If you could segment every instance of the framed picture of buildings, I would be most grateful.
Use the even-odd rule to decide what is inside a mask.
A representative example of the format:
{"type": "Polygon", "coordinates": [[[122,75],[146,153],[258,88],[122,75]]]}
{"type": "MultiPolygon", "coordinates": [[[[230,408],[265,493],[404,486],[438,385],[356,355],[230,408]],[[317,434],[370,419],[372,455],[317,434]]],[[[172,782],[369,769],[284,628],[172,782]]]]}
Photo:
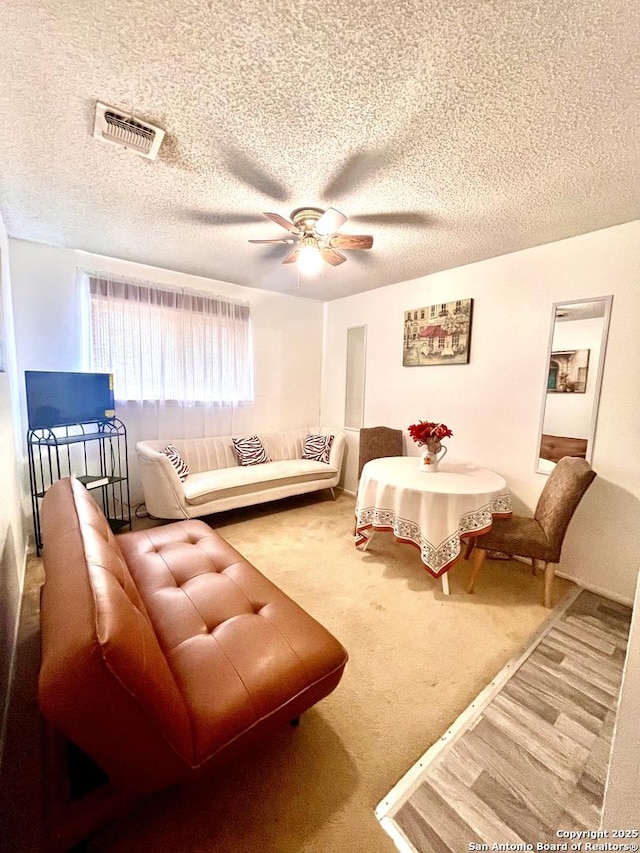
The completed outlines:
{"type": "Polygon", "coordinates": [[[465,364],[469,362],[472,319],[473,299],[463,299],[405,311],[404,324],[403,366],[419,366],[465,364]]]}
{"type": "Polygon", "coordinates": [[[547,389],[547,393],[564,393],[568,392],[579,393],[585,393],[586,389],[589,359],[590,349],[581,349],[579,350],[572,350],[556,351],[551,353],[547,389]]]}

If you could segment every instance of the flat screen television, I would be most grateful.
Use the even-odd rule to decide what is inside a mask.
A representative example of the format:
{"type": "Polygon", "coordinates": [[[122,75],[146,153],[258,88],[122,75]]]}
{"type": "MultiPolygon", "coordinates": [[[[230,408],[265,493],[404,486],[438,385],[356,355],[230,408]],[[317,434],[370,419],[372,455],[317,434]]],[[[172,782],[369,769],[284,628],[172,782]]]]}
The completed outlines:
{"type": "Polygon", "coordinates": [[[26,397],[29,429],[49,428],[83,423],[103,421],[115,417],[114,404],[113,381],[112,374],[104,373],[37,371],[25,371],[26,397]]]}

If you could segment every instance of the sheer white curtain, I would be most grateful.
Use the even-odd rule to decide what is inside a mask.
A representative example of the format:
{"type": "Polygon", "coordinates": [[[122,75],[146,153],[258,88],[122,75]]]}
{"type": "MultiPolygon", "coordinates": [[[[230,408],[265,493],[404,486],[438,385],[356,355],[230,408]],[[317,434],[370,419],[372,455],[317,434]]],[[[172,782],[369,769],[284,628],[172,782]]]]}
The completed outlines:
{"type": "Polygon", "coordinates": [[[85,365],[88,370],[113,373],[117,415],[125,424],[129,436],[131,485],[136,493],[137,479],[134,450],[136,441],[157,438],[173,439],[208,435],[239,434],[251,429],[253,402],[253,353],[249,305],[214,295],[97,273],[78,271],[78,280],[82,300],[85,365]]]}

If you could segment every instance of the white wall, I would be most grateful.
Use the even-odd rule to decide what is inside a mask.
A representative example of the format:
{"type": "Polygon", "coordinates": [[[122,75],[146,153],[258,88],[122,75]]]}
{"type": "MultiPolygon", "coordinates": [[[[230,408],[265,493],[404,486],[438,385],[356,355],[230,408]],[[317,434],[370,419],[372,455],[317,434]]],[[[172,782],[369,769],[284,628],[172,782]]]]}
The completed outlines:
{"type": "Polygon", "coordinates": [[[1,485],[0,508],[0,758],[1,762],[8,688],[14,654],[24,576],[26,552],[26,543],[23,520],[20,474],[21,463],[14,423],[17,408],[14,404],[16,397],[16,378],[11,290],[9,270],[9,247],[4,225],[0,217],[0,341],[4,354],[2,365],[5,369],[0,375],[0,481],[1,485]]]}
{"type": "MultiPolygon", "coordinates": [[[[607,782],[604,800],[601,827],[610,831],[624,829],[639,829],[638,820],[640,813],[640,743],[637,718],[640,693],[640,582],[637,589],[617,713],[607,782]]],[[[638,839],[620,839],[626,843],[638,839]]],[[[619,840],[610,836],[614,842],[619,840]]]]}
{"type": "MultiPolygon", "coordinates": [[[[17,365],[20,387],[23,436],[27,430],[24,394],[24,370],[83,370],[81,332],[78,322],[80,312],[76,289],[76,268],[134,277],[164,284],[211,292],[250,303],[255,351],[255,403],[248,414],[244,408],[235,413],[231,431],[268,431],[319,424],[323,312],[321,303],[257,289],[249,288],[76,251],[17,240],[10,240],[17,346],[17,365]]],[[[137,490],[137,468],[134,449],[129,441],[132,486],[137,490]]]]}
{"type": "MultiPolygon", "coordinates": [[[[508,480],[517,512],[533,511],[546,476],[535,473],[538,427],[548,371],[547,348],[553,302],[614,294],[598,424],[592,463],[598,475],[579,507],[565,539],[560,571],[590,587],[629,602],[633,597],[640,556],[640,430],[637,425],[640,393],[640,222],[635,222],[330,302],[324,307],[326,316],[322,420],[338,424],[344,423],[346,328],[367,324],[365,426],[385,425],[404,429],[419,419],[444,421],[453,431],[447,461],[467,460],[500,472],[508,480]],[[469,297],[474,299],[470,364],[406,368],[402,366],[403,317],[406,310],[469,297]]],[[[357,457],[357,431],[349,434],[344,486],[351,491],[356,487],[357,457]]],[[[406,434],[407,453],[418,456],[418,449],[406,434]]]]}

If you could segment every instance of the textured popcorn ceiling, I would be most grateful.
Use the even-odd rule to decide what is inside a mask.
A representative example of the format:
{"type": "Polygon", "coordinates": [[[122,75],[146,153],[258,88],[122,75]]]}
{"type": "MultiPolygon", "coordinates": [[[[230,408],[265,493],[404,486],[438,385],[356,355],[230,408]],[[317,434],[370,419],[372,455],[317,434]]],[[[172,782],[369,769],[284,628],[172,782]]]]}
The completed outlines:
{"type": "Polygon", "coordinates": [[[11,236],[93,252],[231,282],[325,300],[364,291],[524,248],[640,218],[640,4],[633,0],[408,0],[404,2],[253,0],[11,0],[0,8],[0,211],[11,236]],[[349,261],[334,269],[325,264],[321,277],[298,280],[296,268],[279,264],[289,247],[251,245],[246,240],[287,235],[260,214],[266,210],[288,216],[295,207],[335,206],[350,218],[340,232],[373,234],[373,250],[345,252],[349,261]],[[135,114],[168,131],[154,163],[92,139],[95,100],[135,114]]]}

